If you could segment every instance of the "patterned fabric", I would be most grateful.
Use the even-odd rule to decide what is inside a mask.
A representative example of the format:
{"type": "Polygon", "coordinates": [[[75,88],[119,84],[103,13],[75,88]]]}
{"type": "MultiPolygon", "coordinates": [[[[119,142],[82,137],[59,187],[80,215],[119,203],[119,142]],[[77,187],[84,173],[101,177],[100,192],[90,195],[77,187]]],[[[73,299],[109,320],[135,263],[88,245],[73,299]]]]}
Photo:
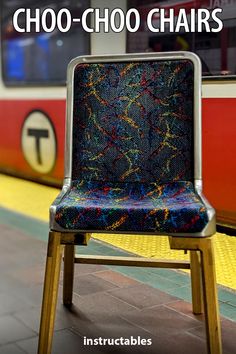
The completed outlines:
{"type": "Polygon", "coordinates": [[[180,180],[193,180],[193,163],[192,158],[193,142],[193,66],[190,61],[182,60],[178,61],[159,61],[126,63],[80,64],[76,67],[75,74],[73,138],[73,179],[100,181],[129,182],[154,182],[163,183],[180,180]]]}
{"type": "Polygon", "coordinates": [[[73,143],[72,187],[56,208],[55,221],[66,230],[145,232],[170,233],[201,232],[208,222],[206,207],[194,191],[193,183],[193,64],[186,60],[170,61],[130,62],[94,64],[80,64],[75,68],[74,83],[73,143]]]}
{"type": "Polygon", "coordinates": [[[56,220],[59,225],[69,230],[96,230],[138,232],[160,232],[164,233],[189,232],[200,232],[204,227],[208,220],[206,209],[203,203],[195,193],[191,182],[177,182],[161,185],[154,183],[147,184],[141,183],[117,183],[91,182],[84,181],[80,182],[74,182],[73,187],[57,207],[56,220]]]}

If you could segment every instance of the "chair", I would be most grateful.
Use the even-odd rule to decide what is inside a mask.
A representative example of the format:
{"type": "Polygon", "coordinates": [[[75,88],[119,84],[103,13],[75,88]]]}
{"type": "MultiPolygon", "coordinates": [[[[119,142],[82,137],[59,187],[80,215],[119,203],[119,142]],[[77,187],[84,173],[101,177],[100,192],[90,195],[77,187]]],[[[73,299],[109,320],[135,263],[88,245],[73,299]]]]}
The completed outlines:
{"type": "Polygon", "coordinates": [[[38,354],[50,354],[51,350],[62,251],[64,247],[64,270],[63,301],[66,306],[72,305],[74,263],[110,264],[191,269],[193,311],[196,315],[202,313],[202,297],[205,311],[208,354],[218,354],[222,353],[212,237],[215,232],[215,212],[202,194],[201,148],[201,65],[197,55],[185,52],[156,53],[110,56],[89,56],[76,58],[68,66],[68,79],[65,177],[62,191],[50,209],[50,227],[38,350],[38,354]],[[135,257],[75,256],[75,244],[87,244],[92,232],[124,233],[145,234],[168,235],[171,249],[190,251],[190,262],[182,261],[165,261],[135,257]]]}

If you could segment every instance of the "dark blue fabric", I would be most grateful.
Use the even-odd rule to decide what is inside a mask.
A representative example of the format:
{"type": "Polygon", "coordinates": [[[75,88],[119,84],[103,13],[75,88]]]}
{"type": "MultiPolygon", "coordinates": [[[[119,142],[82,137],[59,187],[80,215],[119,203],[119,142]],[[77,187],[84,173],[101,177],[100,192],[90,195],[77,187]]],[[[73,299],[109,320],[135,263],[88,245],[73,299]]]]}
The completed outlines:
{"type": "Polygon", "coordinates": [[[189,61],[184,60],[178,61],[160,61],[129,63],[84,64],[78,65],[75,71],[73,149],[73,179],[122,182],[152,182],[165,183],[171,181],[193,179],[193,64],[189,61]]]}
{"type": "Polygon", "coordinates": [[[199,197],[196,196],[191,182],[177,182],[161,185],[154,183],[145,184],[143,183],[118,183],[90,182],[85,181],[81,182],[75,182],[71,190],[65,197],[57,208],[56,220],[59,225],[67,229],[116,231],[159,232],[166,233],[187,232],[200,232],[204,227],[208,220],[206,209],[199,197]]]}
{"type": "Polygon", "coordinates": [[[186,60],[153,61],[91,64],[80,64],[76,67],[74,77],[73,144],[72,188],[56,208],[55,220],[63,229],[70,230],[140,232],[172,233],[201,232],[208,222],[207,209],[194,191],[193,182],[193,85],[194,70],[193,64],[186,60]]]}

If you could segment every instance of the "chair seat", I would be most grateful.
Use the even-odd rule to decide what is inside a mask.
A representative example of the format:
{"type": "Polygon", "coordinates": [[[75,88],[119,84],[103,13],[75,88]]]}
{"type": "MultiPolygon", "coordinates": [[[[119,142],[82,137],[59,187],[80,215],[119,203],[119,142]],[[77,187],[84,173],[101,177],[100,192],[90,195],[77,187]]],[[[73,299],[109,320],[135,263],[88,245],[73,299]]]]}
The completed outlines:
{"type": "Polygon", "coordinates": [[[159,185],[155,183],[136,183],[92,182],[85,181],[81,182],[74,182],[71,189],[62,199],[56,207],[55,216],[56,223],[66,230],[97,231],[105,231],[171,233],[201,232],[208,222],[207,209],[198,195],[197,195],[191,182],[175,182],[159,185]]]}

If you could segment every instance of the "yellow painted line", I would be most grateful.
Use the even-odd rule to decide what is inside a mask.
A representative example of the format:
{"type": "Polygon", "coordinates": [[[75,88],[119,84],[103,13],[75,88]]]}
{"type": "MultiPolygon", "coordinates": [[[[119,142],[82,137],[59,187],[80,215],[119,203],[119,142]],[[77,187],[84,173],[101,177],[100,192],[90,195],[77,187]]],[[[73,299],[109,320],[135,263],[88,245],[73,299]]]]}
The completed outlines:
{"type": "MultiPolygon", "coordinates": [[[[36,218],[43,221],[48,222],[48,210],[50,205],[59,193],[58,189],[45,186],[15,178],[0,175],[0,205],[5,208],[36,218]]],[[[184,255],[185,252],[170,250],[167,237],[158,237],[149,235],[145,236],[112,234],[93,234],[93,237],[135,254],[146,257],[169,259],[188,259],[188,255],[184,255]]],[[[216,260],[217,282],[225,286],[236,290],[236,237],[232,237],[222,234],[217,233],[214,238],[215,242],[216,260]]]]}

